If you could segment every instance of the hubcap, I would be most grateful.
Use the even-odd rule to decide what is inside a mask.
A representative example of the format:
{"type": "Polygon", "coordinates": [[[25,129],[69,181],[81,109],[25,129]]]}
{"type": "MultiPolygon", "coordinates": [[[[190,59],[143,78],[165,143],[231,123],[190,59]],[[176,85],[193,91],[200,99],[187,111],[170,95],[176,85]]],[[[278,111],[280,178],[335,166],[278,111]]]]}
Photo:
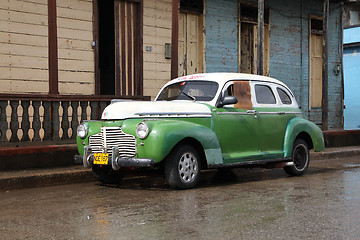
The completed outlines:
{"type": "Polygon", "coordinates": [[[294,161],[294,165],[298,171],[300,171],[304,170],[307,164],[308,160],[308,156],[306,147],[303,145],[298,145],[295,150],[293,159],[294,161]]]}
{"type": "Polygon", "coordinates": [[[180,177],[183,182],[188,183],[194,180],[196,177],[198,173],[198,163],[196,157],[191,153],[184,153],[181,157],[179,162],[178,169],[180,177]]]}

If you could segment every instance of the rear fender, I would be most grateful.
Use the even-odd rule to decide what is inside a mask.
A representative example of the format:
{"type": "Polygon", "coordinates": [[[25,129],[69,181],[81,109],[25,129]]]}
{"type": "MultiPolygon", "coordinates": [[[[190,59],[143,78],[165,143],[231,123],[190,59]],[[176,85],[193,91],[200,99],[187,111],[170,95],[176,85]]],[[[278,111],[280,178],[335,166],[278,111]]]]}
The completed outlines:
{"type": "Polygon", "coordinates": [[[307,133],[310,137],[313,145],[316,152],[321,151],[325,148],[324,140],[322,132],[320,128],[315,124],[305,119],[301,118],[294,118],[288,122],[284,140],[284,157],[291,157],[292,154],[293,144],[296,138],[302,133],[307,133]]]}

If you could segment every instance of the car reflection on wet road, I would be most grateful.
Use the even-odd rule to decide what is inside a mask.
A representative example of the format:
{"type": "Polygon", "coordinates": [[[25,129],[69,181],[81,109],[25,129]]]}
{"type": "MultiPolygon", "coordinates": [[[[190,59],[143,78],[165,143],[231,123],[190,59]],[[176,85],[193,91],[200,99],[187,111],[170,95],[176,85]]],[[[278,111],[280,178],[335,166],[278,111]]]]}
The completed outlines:
{"type": "Polygon", "coordinates": [[[1,239],[185,239],[189,238],[196,239],[357,239],[360,235],[360,157],[354,157],[310,162],[309,172],[302,177],[287,177],[281,169],[269,170],[238,169],[228,172],[208,171],[204,173],[196,189],[181,191],[171,190],[161,176],[142,177],[125,180],[120,186],[101,185],[96,182],[88,183],[0,192],[0,206],[1,210],[0,225],[1,239]]]}

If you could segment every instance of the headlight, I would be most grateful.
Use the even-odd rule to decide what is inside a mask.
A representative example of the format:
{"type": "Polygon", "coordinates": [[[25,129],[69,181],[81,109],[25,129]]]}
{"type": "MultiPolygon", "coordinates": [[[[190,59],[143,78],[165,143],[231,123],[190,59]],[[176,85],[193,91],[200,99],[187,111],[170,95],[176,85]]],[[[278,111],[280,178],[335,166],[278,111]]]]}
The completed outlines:
{"type": "Polygon", "coordinates": [[[88,131],[87,125],[83,123],[81,124],[77,127],[77,134],[80,138],[84,139],[87,135],[88,131]]]}
{"type": "Polygon", "coordinates": [[[148,136],[150,128],[149,128],[148,124],[144,123],[146,122],[142,122],[138,124],[136,128],[136,132],[137,136],[141,139],[145,139],[148,136]]]}

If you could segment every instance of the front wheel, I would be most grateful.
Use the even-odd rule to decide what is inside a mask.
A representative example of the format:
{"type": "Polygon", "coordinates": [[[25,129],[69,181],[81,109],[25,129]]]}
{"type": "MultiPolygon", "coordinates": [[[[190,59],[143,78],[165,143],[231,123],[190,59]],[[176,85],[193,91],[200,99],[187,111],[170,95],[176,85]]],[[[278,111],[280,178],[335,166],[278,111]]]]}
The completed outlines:
{"type": "Polygon", "coordinates": [[[180,145],[175,148],[169,155],[166,160],[165,165],[165,177],[167,181],[172,188],[179,189],[186,189],[193,188],[197,183],[199,179],[200,175],[200,160],[199,155],[196,150],[192,146],[186,145],[180,145]]]}
{"type": "Polygon", "coordinates": [[[107,184],[115,184],[119,183],[122,179],[123,178],[123,174],[117,171],[115,171],[111,168],[107,166],[94,165],[92,168],[93,173],[96,179],[102,183],[107,184]]]}
{"type": "Polygon", "coordinates": [[[294,143],[292,154],[293,165],[291,166],[284,167],[284,171],[288,174],[292,176],[300,176],[304,174],[307,170],[309,163],[310,158],[309,149],[307,144],[304,140],[300,139],[296,139],[294,143]]]}

